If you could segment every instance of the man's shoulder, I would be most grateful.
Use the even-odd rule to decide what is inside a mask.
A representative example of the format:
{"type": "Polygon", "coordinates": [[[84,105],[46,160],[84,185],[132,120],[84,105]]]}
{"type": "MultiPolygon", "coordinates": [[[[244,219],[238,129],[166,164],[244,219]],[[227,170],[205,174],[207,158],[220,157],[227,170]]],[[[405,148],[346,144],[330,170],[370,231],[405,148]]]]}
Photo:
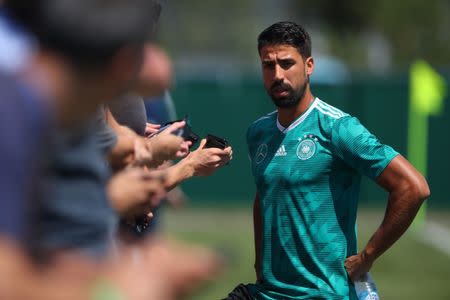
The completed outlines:
{"type": "Polygon", "coordinates": [[[346,123],[350,120],[355,118],[354,117],[338,108],[332,105],[331,105],[324,101],[317,98],[314,104],[314,107],[318,117],[319,125],[323,131],[331,133],[332,131],[346,123]]]}
{"type": "Polygon", "coordinates": [[[263,116],[259,118],[255,121],[249,126],[248,131],[253,130],[260,130],[266,128],[275,124],[277,115],[277,111],[276,110],[263,116]]]}
{"type": "Polygon", "coordinates": [[[315,107],[320,116],[325,120],[333,123],[337,120],[350,116],[351,115],[334,106],[329,104],[321,99],[317,98],[315,102],[315,107]]]}

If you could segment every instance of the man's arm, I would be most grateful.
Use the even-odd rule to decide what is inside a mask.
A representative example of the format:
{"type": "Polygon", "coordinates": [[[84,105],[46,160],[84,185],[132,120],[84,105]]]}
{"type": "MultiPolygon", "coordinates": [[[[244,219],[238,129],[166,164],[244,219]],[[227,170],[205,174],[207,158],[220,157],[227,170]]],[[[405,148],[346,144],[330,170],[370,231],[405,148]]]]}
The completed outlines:
{"type": "Polygon", "coordinates": [[[398,155],[390,163],[378,178],[377,183],[389,192],[388,202],[384,218],[382,223],[373,235],[364,249],[356,255],[349,257],[345,262],[345,266],[351,278],[354,280],[358,278],[370,269],[374,261],[398,240],[410,225],[424,200],[431,194],[427,183],[423,176],[402,156],[398,155]]]}
{"type": "Polygon", "coordinates": [[[260,200],[258,192],[256,192],[255,198],[253,206],[253,210],[254,232],[255,254],[255,266],[254,264],[257,280],[258,281],[262,280],[261,279],[261,264],[262,230],[262,220],[260,206],[260,200]]]}
{"type": "Polygon", "coordinates": [[[185,141],[180,137],[170,134],[174,131],[184,126],[185,122],[178,122],[173,124],[161,133],[151,138],[145,138],[140,136],[129,128],[119,124],[108,109],[106,111],[106,119],[108,124],[117,135],[117,141],[108,158],[113,169],[121,169],[130,164],[141,166],[146,166],[152,168],[158,166],[167,160],[183,157],[186,155],[189,149],[190,143],[185,141]]]}
{"type": "Polygon", "coordinates": [[[232,148],[228,147],[224,149],[214,148],[204,148],[207,140],[203,138],[198,149],[190,153],[186,157],[176,164],[160,171],[152,171],[155,172],[161,172],[165,177],[164,185],[167,191],[169,191],[182,182],[194,176],[207,176],[211,175],[219,168],[227,164],[232,158],[232,148]]]}
{"type": "Polygon", "coordinates": [[[108,155],[108,159],[111,165],[115,169],[122,169],[126,164],[131,162],[133,159],[135,148],[135,141],[137,138],[137,134],[130,129],[126,127],[119,124],[113,116],[109,109],[105,109],[105,118],[107,123],[117,136],[117,140],[116,143],[108,155]]]}

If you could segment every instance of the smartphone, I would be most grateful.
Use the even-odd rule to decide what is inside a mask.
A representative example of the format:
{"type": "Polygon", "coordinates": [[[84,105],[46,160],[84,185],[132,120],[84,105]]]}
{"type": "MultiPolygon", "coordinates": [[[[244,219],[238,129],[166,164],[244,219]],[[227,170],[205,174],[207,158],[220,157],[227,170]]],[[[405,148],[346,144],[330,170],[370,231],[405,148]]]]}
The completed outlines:
{"type": "Polygon", "coordinates": [[[209,133],[206,137],[206,143],[204,147],[207,148],[215,148],[224,149],[228,147],[229,145],[228,141],[223,138],[210,134],[209,133]]]}
{"type": "Polygon", "coordinates": [[[150,138],[160,133],[172,125],[173,123],[178,122],[185,121],[186,125],[182,128],[176,130],[171,133],[175,135],[181,137],[186,141],[191,141],[191,147],[198,142],[199,138],[199,137],[192,129],[188,123],[188,118],[186,115],[184,119],[183,119],[172,121],[166,123],[156,132],[150,135],[149,138],[150,138]]]}

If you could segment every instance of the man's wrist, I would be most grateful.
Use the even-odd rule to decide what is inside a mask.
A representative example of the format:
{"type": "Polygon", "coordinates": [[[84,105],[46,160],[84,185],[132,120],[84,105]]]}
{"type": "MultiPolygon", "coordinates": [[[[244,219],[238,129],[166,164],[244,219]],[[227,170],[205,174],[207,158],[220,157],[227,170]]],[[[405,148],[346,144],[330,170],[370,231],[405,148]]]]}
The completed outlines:
{"type": "Polygon", "coordinates": [[[373,248],[367,246],[367,247],[362,250],[361,255],[364,261],[372,265],[376,258],[376,256],[373,248]]]}
{"type": "Polygon", "coordinates": [[[146,140],[147,146],[148,146],[150,155],[153,162],[157,165],[161,164],[164,160],[164,157],[162,157],[162,152],[160,148],[159,149],[159,145],[156,140],[152,140],[152,138],[146,140]]]}
{"type": "Polygon", "coordinates": [[[182,159],[179,163],[183,179],[184,180],[193,177],[195,174],[195,169],[193,164],[192,161],[188,155],[186,158],[182,159]]]}
{"type": "Polygon", "coordinates": [[[166,190],[170,190],[172,189],[183,181],[193,176],[194,172],[193,166],[192,166],[191,162],[188,157],[187,157],[180,161],[176,164],[168,168],[167,171],[168,176],[165,185],[166,190]]]}

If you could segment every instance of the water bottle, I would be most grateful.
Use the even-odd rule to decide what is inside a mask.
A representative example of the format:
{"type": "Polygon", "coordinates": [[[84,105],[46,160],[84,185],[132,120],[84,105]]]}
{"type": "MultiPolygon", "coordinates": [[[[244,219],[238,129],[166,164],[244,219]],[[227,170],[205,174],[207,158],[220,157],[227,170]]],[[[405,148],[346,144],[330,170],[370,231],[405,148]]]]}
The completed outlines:
{"type": "Polygon", "coordinates": [[[354,282],[355,289],[357,296],[359,300],[379,300],[379,297],[377,289],[372,277],[370,273],[366,273],[358,280],[354,282]]]}

